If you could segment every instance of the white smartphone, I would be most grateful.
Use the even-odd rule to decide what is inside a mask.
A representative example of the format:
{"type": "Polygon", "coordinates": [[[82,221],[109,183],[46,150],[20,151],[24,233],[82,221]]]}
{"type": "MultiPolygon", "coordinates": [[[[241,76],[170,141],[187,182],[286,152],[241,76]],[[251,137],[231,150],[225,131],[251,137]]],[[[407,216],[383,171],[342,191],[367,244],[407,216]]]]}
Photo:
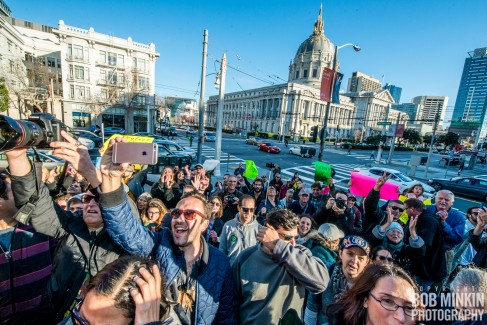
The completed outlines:
{"type": "Polygon", "coordinates": [[[113,150],[112,161],[114,163],[131,163],[152,165],[157,164],[158,156],[158,145],[155,143],[137,143],[119,142],[114,144],[113,150]]]}

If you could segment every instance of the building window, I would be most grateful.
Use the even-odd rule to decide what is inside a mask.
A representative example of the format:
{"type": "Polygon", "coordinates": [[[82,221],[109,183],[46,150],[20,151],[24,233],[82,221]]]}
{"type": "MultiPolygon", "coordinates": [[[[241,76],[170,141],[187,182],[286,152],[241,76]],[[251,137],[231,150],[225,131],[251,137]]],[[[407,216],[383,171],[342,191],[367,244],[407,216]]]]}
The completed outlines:
{"type": "Polygon", "coordinates": [[[89,68],[81,66],[75,65],[70,65],[70,69],[69,70],[70,74],[70,78],[72,78],[78,80],[89,80],[89,68]]]}
{"type": "Polygon", "coordinates": [[[39,56],[37,60],[39,64],[45,66],[46,64],[46,60],[44,56],[39,56]]]}
{"type": "Polygon", "coordinates": [[[61,68],[61,60],[60,59],[56,59],[57,64],[57,68],[61,68]]]}
{"type": "Polygon", "coordinates": [[[101,89],[101,94],[100,92],[101,98],[101,99],[106,100],[108,99],[108,90],[106,89],[101,89]]]}
{"type": "Polygon", "coordinates": [[[303,78],[307,78],[308,76],[308,71],[306,68],[303,72],[303,78]]]}
{"type": "Polygon", "coordinates": [[[107,61],[107,53],[104,51],[99,51],[99,55],[98,59],[100,63],[106,63],[107,61]]]}
{"type": "Polygon", "coordinates": [[[138,72],[147,73],[149,70],[149,65],[148,60],[138,58],[133,58],[133,68],[137,70],[138,72]]]}
{"type": "Polygon", "coordinates": [[[125,65],[124,60],[124,55],[120,54],[117,55],[118,64],[119,66],[123,66],[125,65]]]}
{"type": "Polygon", "coordinates": [[[116,66],[117,62],[117,55],[114,53],[110,53],[109,51],[108,56],[108,64],[112,66],[116,66]]]}
{"type": "Polygon", "coordinates": [[[299,79],[299,70],[296,70],[295,77],[295,79],[299,79]]]}
{"type": "Polygon", "coordinates": [[[149,88],[149,78],[143,77],[138,77],[138,87],[141,88],[145,88],[143,89],[149,88]]]}
{"type": "Polygon", "coordinates": [[[313,68],[312,76],[313,78],[317,78],[317,71],[319,71],[315,68],[314,70],[313,68]]]}
{"type": "Polygon", "coordinates": [[[71,85],[70,88],[70,95],[71,99],[88,99],[90,96],[90,88],[88,87],[76,85],[71,85]]]}
{"type": "Polygon", "coordinates": [[[56,59],[51,57],[47,57],[47,66],[50,67],[56,67],[56,59]]]}
{"type": "Polygon", "coordinates": [[[79,45],[75,45],[69,44],[68,47],[68,56],[73,59],[82,60],[88,60],[89,56],[88,55],[88,48],[79,45]]]}
{"type": "Polygon", "coordinates": [[[8,51],[11,52],[12,52],[13,48],[13,45],[11,41],[8,41],[8,51]]]}

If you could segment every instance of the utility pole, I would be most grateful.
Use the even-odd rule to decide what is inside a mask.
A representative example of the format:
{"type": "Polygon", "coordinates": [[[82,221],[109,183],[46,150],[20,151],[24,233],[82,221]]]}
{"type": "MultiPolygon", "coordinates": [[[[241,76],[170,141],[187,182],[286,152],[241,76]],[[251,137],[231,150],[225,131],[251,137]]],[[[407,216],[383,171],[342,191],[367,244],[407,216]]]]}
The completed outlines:
{"type": "Polygon", "coordinates": [[[440,112],[438,109],[435,117],[435,121],[432,138],[431,139],[429,151],[425,169],[424,177],[425,179],[427,178],[428,170],[430,163],[432,153],[433,149],[433,145],[435,140],[435,137],[440,116],[440,112]]]}
{"type": "Polygon", "coordinates": [[[208,30],[206,29],[204,30],[203,53],[202,63],[201,82],[200,94],[199,105],[199,124],[198,135],[197,158],[197,163],[202,163],[202,148],[204,125],[204,98],[206,78],[206,62],[207,56],[208,34],[208,30]]]}
{"type": "Polygon", "coordinates": [[[222,132],[224,101],[225,86],[226,68],[227,70],[226,63],[226,54],[224,53],[221,61],[220,76],[220,81],[219,96],[217,116],[216,131],[215,155],[214,159],[220,161],[221,151],[222,132]]]}
{"type": "Polygon", "coordinates": [[[395,145],[396,136],[398,125],[400,121],[401,113],[399,113],[397,118],[393,136],[387,161],[388,166],[391,163],[395,145]]]}

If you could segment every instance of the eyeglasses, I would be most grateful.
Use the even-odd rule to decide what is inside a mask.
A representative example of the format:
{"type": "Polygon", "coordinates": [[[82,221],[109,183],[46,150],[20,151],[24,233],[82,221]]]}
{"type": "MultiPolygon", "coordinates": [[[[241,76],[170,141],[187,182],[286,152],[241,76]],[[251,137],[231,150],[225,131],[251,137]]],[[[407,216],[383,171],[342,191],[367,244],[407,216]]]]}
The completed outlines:
{"type": "Polygon", "coordinates": [[[299,239],[299,235],[293,236],[294,235],[289,235],[278,232],[279,235],[286,241],[290,241],[294,239],[295,240],[299,239]]]}
{"type": "Polygon", "coordinates": [[[395,211],[399,210],[399,212],[403,212],[404,210],[405,209],[395,206],[391,206],[391,209],[395,211]]]}
{"type": "Polygon", "coordinates": [[[158,211],[148,211],[148,213],[147,211],[148,215],[160,215],[160,212],[158,211]]]}
{"type": "Polygon", "coordinates": [[[246,213],[250,212],[254,212],[255,208],[248,208],[242,207],[242,211],[246,213]]]}
{"type": "Polygon", "coordinates": [[[73,309],[71,313],[71,319],[73,323],[73,324],[78,325],[87,325],[87,324],[81,317],[79,313],[80,313],[80,309],[83,301],[80,301],[73,309]]]}
{"type": "Polygon", "coordinates": [[[380,299],[377,298],[371,293],[368,294],[375,300],[380,303],[381,306],[385,309],[389,311],[395,311],[399,308],[401,308],[404,310],[404,314],[410,317],[412,317],[416,308],[413,306],[408,306],[402,305],[402,306],[397,304],[391,299],[388,298],[380,299]]]}
{"type": "Polygon", "coordinates": [[[218,207],[222,205],[218,202],[210,202],[210,205],[214,206],[218,206],[218,207]]]}
{"type": "Polygon", "coordinates": [[[171,212],[170,214],[172,218],[178,218],[182,213],[186,220],[191,221],[195,219],[197,214],[203,218],[206,218],[204,214],[198,211],[190,209],[183,210],[178,208],[174,208],[171,212]]]}
{"type": "Polygon", "coordinates": [[[393,258],[389,257],[381,256],[382,255],[377,255],[377,258],[381,261],[387,261],[391,263],[393,262],[393,258]]]}

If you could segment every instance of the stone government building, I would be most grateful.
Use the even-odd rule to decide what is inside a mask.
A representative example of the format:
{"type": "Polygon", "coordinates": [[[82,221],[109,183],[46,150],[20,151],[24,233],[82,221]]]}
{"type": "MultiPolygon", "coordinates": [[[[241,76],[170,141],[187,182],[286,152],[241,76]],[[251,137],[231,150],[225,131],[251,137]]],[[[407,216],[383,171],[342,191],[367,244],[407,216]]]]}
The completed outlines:
{"type": "MultiPolygon", "coordinates": [[[[325,67],[332,68],[335,45],[325,36],[321,10],[314,25],[313,32],[299,47],[293,60],[289,67],[288,83],[224,94],[223,123],[223,129],[239,131],[256,131],[285,135],[310,136],[314,126],[322,127],[327,103],[320,99],[320,89],[322,74],[325,67]]],[[[382,127],[377,126],[377,121],[372,118],[388,120],[394,123],[398,112],[390,107],[394,100],[388,90],[371,91],[340,94],[340,104],[332,103],[329,115],[327,131],[330,137],[347,138],[353,137],[357,128],[362,131],[364,137],[382,131],[382,127]],[[370,115],[368,111],[374,111],[370,115]]],[[[218,107],[218,96],[210,96],[206,109],[206,126],[215,127],[218,107]]],[[[339,70],[339,62],[336,69],[339,70]]]]}

